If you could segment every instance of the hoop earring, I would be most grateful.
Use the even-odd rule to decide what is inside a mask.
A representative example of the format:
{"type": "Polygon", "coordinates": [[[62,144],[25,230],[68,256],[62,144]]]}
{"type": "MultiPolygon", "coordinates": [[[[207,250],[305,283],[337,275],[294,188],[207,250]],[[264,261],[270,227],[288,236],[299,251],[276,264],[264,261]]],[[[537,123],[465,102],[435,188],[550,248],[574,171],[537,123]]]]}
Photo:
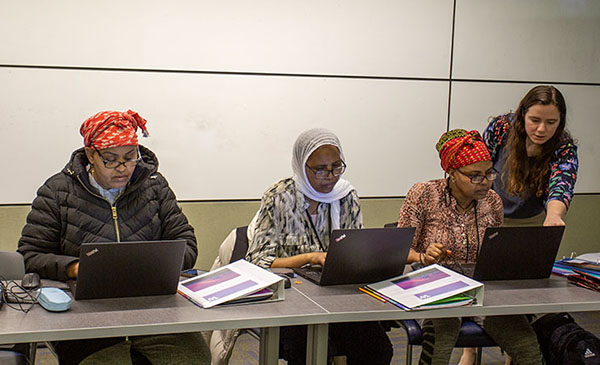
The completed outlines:
{"type": "Polygon", "coordinates": [[[89,169],[90,174],[94,175],[93,174],[95,173],[94,166],[94,165],[90,163],[90,171],[89,169]]]}

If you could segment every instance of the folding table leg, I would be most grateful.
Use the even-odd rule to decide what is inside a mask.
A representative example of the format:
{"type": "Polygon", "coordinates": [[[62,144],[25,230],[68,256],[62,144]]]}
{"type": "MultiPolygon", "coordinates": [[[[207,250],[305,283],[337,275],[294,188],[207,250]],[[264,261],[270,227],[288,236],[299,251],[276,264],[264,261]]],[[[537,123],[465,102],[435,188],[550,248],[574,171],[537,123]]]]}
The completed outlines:
{"type": "Polygon", "coordinates": [[[275,365],[278,363],[279,351],[279,339],[280,327],[266,327],[261,329],[260,336],[260,340],[259,365],[275,365]]]}
{"type": "Polygon", "coordinates": [[[323,365],[327,364],[328,331],[328,324],[314,324],[308,326],[307,343],[307,365],[323,365]]]}

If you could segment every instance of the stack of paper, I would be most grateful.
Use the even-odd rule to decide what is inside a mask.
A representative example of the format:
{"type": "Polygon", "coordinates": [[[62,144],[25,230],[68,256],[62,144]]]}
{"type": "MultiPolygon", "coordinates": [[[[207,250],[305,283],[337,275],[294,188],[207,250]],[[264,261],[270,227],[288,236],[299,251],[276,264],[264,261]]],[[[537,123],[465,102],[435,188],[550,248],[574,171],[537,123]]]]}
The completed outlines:
{"type": "Polygon", "coordinates": [[[208,308],[225,303],[231,304],[261,300],[284,300],[284,282],[282,277],[248,262],[244,260],[240,260],[210,272],[179,282],[178,293],[203,308],[208,308]]]}
{"type": "Polygon", "coordinates": [[[365,286],[362,290],[367,293],[383,301],[391,303],[406,310],[412,310],[433,309],[466,305],[481,305],[483,301],[483,283],[474,280],[439,265],[430,265],[414,272],[365,286]]]}
{"type": "Polygon", "coordinates": [[[555,262],[552,272],[558,275],[566,276],[570,283],[589,289],[596,291],[600,291],[600,263],[596,261],[589,261],[579,257],[574,259],[565,259],[555,262]]]}

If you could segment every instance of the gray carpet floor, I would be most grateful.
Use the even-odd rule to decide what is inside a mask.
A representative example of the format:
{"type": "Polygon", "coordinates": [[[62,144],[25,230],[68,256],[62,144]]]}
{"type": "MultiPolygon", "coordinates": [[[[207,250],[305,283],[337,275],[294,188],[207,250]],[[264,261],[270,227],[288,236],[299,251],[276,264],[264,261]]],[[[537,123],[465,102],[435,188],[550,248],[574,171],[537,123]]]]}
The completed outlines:
{"type": "MultiPolygon", "coordinates": [[[[232,365],[253,365],[258,363],[258,356],[259,344],[257,340],[249,335],[246,334],[239,337],[236,343],[230,363],[232,365]]],[[[406,337],[403,329],[393,329],[388,334],[394,346],[394,355],[392,364],[404,364],[406,357],[406,337]]],[[[600,312],[586,312],[584,313],[571,313],[580,326],[600,337],[600,312]]],[[[484,348],[482,364],[504,364],[504,358],[499,348],[484,348]]],[[[36,364],[47,365],[54,365],[59,363],[53,356],[46,348],[40,348],[37,355],[36,364]]],[[[451,360],[452,365],[458,363],[462,350],[455,348],[451,360]]],[[[420,352],[420,348],[416,347],[413,353],[413,359],[414,363],[418,363],[418,359],[420,352]]],[[[279,364],[285,364],[284,360],[279,364]]]]}

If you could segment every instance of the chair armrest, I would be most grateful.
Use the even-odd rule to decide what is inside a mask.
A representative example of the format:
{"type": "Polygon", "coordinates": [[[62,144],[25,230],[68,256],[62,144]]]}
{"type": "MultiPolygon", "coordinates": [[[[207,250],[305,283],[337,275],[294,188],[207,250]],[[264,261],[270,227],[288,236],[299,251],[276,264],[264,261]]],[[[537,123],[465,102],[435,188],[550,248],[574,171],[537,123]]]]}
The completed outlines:
{"type": "Polygon", "coordinates": [[[482,327],[473,321],[469,320],[464,320],[461,326],[460,332],[455,347],[484,347],[497,346],[494,340],[492,340],[482,327]]]}
{"type": "Polygon", "coordinates": [[[406,331],[408,344],[413,345],[421,345],[423,340],[423,336],[421,328],[419,324],[416,320],[401,320],[398,321],[405,330],[406,331]]]}

